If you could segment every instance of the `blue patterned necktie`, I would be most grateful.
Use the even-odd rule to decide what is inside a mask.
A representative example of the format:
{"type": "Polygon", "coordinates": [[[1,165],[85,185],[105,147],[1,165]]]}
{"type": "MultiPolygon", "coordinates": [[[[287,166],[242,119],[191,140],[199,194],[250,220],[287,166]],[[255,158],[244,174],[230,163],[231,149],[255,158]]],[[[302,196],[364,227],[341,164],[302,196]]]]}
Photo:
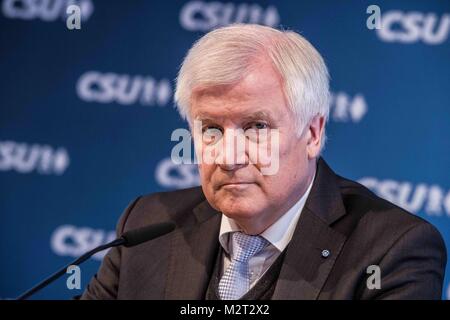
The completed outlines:
{"type": "Polygon", "coordinates": [[[220,280],[218,290],[220,299],[225,300],[237,300],[249,290],[250,284],[249,263],[248,265],[248,260],[270,243],[267,240],[260,236],[255,236],[247,235],[241,232],[233,232],[232,237],[233,253],[231,258],[231,262],[220,280]]]}

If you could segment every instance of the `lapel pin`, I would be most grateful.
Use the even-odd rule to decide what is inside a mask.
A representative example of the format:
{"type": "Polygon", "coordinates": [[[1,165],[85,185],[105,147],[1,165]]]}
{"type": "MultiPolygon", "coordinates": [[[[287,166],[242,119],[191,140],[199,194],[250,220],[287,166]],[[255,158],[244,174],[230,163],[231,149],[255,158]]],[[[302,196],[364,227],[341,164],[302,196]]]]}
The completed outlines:
{"type": "Polygon", "coordinates": [[[331,254],[329,250],[325,249],[323,250],[322,250],[321,254],[323,258],[326,258],[330,256],[330,254],[331,254]]]}

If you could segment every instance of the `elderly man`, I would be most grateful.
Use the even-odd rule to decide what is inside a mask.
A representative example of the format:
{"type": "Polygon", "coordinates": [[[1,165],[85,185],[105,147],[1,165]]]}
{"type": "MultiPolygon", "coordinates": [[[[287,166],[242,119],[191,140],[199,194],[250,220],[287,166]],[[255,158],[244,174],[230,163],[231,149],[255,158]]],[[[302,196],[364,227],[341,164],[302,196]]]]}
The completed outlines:
{"type": "Polygon", "coordinates": [[[203,37],[190,49],[179,72],[175,97],[180,113],[190,124],[198,157],[201,187],[142,196],[133,201],[125,211],[117,226],[117,234],[143,226],[164,221],[175,221],[176,230],[159,238],[132,248],[113,248],[105,257],[98,273],[91,281],[82,297],[86,299],[423,299],[440,299],[446,259],[446,249],[440,235],[429,223],[378,197],[359,184],[336,175],[320,156],[325,138],[325,126],[329,111],[329,84],[327,68],[321,56],[308,41],[296,33],[255,25],[233,25],[212,31],[203,37]],[[259,155],[262,149],[272,151],[269,166],[276,162],[275,171],[269,172],[259,155]],[[239,149],[230,141],[243,136],[244,147],[239,149]],[[204,161],[207,152],[209,161],[204,161]]]}

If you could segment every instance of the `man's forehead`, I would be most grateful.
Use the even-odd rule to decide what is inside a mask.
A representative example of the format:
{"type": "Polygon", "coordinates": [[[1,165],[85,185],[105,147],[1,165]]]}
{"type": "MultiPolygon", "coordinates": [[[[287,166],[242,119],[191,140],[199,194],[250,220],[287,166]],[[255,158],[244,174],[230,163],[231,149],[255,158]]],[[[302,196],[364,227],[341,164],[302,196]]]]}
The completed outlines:
{"type": "Polygon", "coordinates": [[[241,78],[230,84],[220,84],[214,85],[208,84],[198,85],[193,88],[191,94],[191,101],[199,102],[203,101],[220,103],[224,101],[235,102],[250,100],[249,101],[272,99],[282,97],[284,99],[283,82],[279,75],[273,70],[273,67],[262,66],[259,68],[255,68],[247,73],[241,78]]]}

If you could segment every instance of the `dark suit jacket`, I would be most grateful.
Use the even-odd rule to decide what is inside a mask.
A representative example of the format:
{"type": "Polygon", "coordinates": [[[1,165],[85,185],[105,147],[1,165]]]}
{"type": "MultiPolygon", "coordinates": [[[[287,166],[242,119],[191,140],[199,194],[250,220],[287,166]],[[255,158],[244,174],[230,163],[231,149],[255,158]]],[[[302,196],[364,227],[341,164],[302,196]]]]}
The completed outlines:
{"type": "MultiPolygon", "coordinates": [[[[438,231],[429,223],[378,197],[362,185],[336,175],[328,166],[323,159],[319,159],[315,181],[298,222],[293,238],[288,247],[272,299],[440,299],[446,261],[446,251],[444,243],[438,231]],[[371,273],[366,273],[369,265],[379,265],[381,273],[381,289],[368,289],[366,282],[371,273]],[[322,252],[325,248],[331,254],[324,258],[322,252]]],[[[209,281],[219,244],[218,239],[221,215],[208,204],[200,187],[176,191],[157,193],[138,198],[126,209],[117,226],[117,234],[147,225],[170,220],[177,224],[176,231],[132,248],[114,248],[106,255],[96,276],[92,279],[83,295],[82,299],[203,299],[209,281]]]]}

